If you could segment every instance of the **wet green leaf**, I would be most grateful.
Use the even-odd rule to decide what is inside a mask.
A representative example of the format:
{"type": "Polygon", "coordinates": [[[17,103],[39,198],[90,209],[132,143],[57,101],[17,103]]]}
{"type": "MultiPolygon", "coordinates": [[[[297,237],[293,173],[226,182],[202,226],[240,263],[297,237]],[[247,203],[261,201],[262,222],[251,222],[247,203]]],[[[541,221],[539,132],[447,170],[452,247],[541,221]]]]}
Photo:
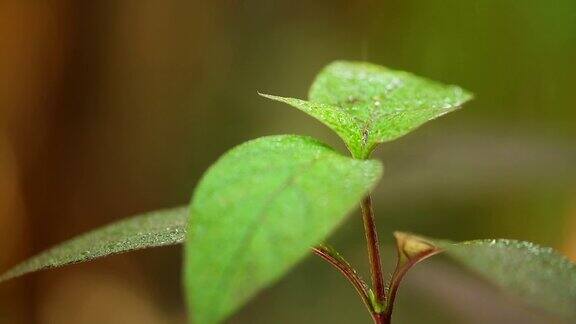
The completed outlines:
{"type": "Polygon", "coordinates": [[[185,237],[188,208],[184,207],[152,212],[117,222],[81,235],[60,244],[21,263],[0,276],[0,282],[35,271],[88,261],[113,254],[134,250],[182,243],[185,237]]]}
{"type": "Polygon", "coordinates": [[[217,161],[206,173],[195,191],[191,207],[194,216],[190,221],[185,253],[185,280],[190,313],[194,323],[208,324],[221,322],[263,288],[279,278],[311,251],[311,247],[321,242],[343,219],[375,184],[382,174],[380,162],[355,160],[341,155],[313,139],[299,136],[272,136],[251,141],[234,148],[217,161]]]}
{"type": "Polygon", "coordinates": [[[431,240],[449,255],[460,263],[494,283],[505,291],[519,297],[532,305],[565,317],[576,319],[576,265],[565,257],[551,248],[542,247],[529,242],[501,239],[494,240],[479,240],[460,243],[455,243],[437,240],[431,240]]]}
{"type": "Polygon", "coordinates": [[[424,123],[454,110],[472,98],[471,94],[459,87],[451,85],[445,85],[401,71],[396,71],[377,65],[361,62],[336,61],[330,64],[321,71],[310,88],[309,101],[268,95],[262,96],[286,103],[311,115],[335,131],[344,141],[354,157],[363,159],[368,157],[375,147],[380,143],[393,140],[410,132],[424,123]]]}

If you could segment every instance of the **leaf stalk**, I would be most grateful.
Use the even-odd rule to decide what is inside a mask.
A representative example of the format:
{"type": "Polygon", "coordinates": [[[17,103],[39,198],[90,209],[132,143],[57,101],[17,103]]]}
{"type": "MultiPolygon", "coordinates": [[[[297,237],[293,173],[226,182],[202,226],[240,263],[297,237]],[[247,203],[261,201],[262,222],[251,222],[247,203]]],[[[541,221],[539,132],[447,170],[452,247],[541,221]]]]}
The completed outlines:
{"type": "Polygon", "coordinates": [[[373,305],[370,296],[369,288],[363,280],[349,264],[333,250],[330,249],[324,246],[317,246],[312,249],[315,254],[334,267],[352,284],[370,313],[374,313],[373,305]]]}

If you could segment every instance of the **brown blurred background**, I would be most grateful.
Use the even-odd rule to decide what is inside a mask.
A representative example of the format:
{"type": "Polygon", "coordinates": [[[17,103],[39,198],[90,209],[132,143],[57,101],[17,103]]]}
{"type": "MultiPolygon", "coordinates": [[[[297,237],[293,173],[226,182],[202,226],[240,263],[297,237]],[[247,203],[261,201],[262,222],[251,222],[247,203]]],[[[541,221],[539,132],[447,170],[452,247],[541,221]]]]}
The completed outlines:
{"type": "MultiPolygon", "coordinates": [[[[199,176],[225,150],[248,139],[269,134],[290,133],[313,135],[340,149],[344,148],[328,129],[294,109],[257,97],[257,91],[304,98],[314,74],[334,58],[367,60],[466,87],[476,93],[477,99],[463,110],[432,123],[376,152],[376,156],[384,161],[387,172],[375,195],[379,228],[385,244],[391,243],[391,230],[399,229],[458,240],[489,237],[524,239],[555,247],[576,260],[576,2],[572,0],[472,0],[292,1],[288,0],[140,1],[0,0],[0,265],[3,270],[37,252],[74,235],[135,213],[186,203],[199,176]]],[[[24,277],[0,286],[0,323],[121,323],[158,324],[186,322],[180,286],[180,247],[138,252],[24,277]]],[[[440,260],[419,266],[407,279],[396,312],[397,323],[553,323],[557,321],[528,309],[455,267],[440,260]]],[[[264,293],[232,319],[231,323],[358,323],[370,322],[352,289],[339,275],[320,261],[310,257],[276,285],[264,293]]],[[[329,240],[366,271],[360,220],[355,216],[329,240]]]]}

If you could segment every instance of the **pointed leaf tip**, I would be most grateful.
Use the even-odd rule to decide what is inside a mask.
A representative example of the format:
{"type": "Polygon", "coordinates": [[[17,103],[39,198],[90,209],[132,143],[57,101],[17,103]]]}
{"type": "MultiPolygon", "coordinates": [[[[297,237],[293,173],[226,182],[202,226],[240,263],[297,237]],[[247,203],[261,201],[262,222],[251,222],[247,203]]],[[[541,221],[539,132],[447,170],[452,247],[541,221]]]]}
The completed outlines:
{"type": "Polygon", "coordinates": [[[472,94],[457,86],[446,85],[405,72],[392,70],[382,66],[364,62],[336,61],[325,67],[316,77],[310,89],[309,101],[271,96],[264,97],[286,103],[309,114],[323,123],[337,133],[344,141],[354,157],[361,159],[368,158],[373,149],[380,143],[390,141],[407,134],[428,121],[455,110],[473,98],[472,94]]]}
{"type": "Polygon", "coordinates": [[[90,261],[98,258],[133,250],[177,244],[182,243],[185,237],[188,214],[188,207],[177,207],[177,208],[162,210],[148,213],[123,220],[86,233],[66,241],[31,258],[17,265],[0,276],[1,282],[33,272],[45,269],[54,268],[72,264],[90,261]]]}

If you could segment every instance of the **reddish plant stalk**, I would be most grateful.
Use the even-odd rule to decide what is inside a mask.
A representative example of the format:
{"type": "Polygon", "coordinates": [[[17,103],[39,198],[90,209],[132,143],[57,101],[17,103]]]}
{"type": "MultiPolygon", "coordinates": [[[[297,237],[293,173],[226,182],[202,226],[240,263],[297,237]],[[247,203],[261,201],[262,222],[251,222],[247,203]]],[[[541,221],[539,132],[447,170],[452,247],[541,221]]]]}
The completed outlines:
{"type": "Polygon", "coordinates": [[[349,281],[354,287],[362,299],[369,311],[375,324],[390,324],[391,317],[389,313],[385,311],[387,297],[382,268],[381,261],[379,241],[375,221],[371,196],[367,195],[361,202],[361,206],[368,253],[370,264],[370,270],[374,295],[372,297],[369,288],[350,265],[336,253],[325,247],[321,246],[313,248],[313,252],[341,272],[349,281]]]}
{"type": "MultiPolygon", "coordinates": [[[[376,228],[375,220],[371,196],[367,195],[362,201],[361,206],[368,253],[370,264],[371,279],[376,301],[380,305],[386,305],[386,294],[381,261],[380,250],[378,235],[376,228]]],[[[376,311],[374,311],[373,316],[375,324],[383,324],[387,323],[384,316],[376,311]]]]}
{"type": "Polygon", "coordinates": [[[365,282],[358,275],[354,269],[350,265],[327,248],[322,246],[318,246],[313,248],[313,252],[338,270],[353,286],[361,298],[370,313],[374,313],[369,295],[369,290],[365,282]]]}

